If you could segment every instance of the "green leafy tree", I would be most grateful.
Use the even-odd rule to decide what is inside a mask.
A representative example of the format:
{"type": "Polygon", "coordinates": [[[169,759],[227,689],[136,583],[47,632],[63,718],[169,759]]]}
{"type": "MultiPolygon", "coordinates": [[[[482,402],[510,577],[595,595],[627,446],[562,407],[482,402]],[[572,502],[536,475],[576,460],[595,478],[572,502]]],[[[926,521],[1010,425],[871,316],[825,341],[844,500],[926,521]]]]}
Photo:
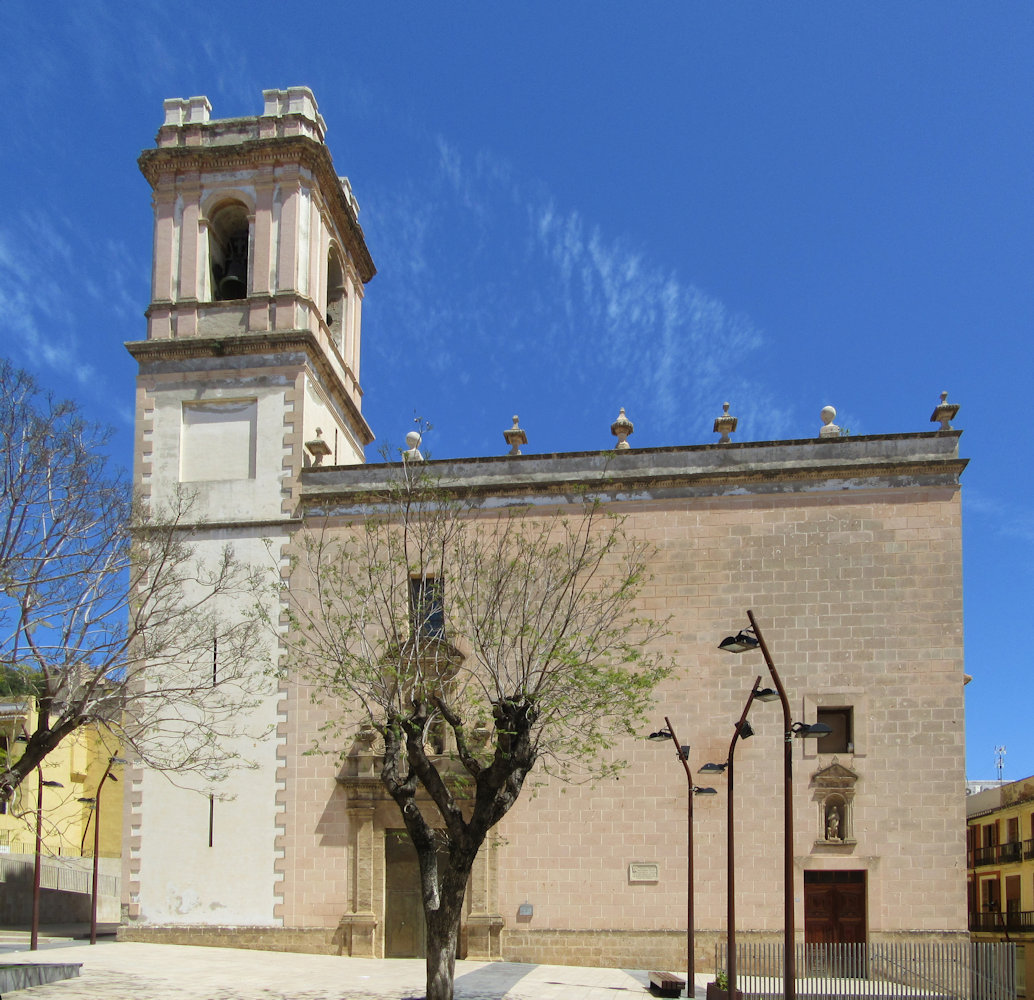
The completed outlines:
{"type": "Polygon", "coordinates": [[[40,675],[35,671],[20,665],[1,663],[0,668],[0,697],[8,698],[22,696],[35,697],[41,695],[40,675]]]}
{"type": "Polygon", "coordinates": [[[290,615],[285,668],[312,685],[332,721],[321,734],[321,749],[339,755],[347,735],[373,727],[383,747],[380,781],[397,805],[418,856],[427,941],[427,998],[450,999],[465,891],[475,858],[491,829],[507,814],[533,771],[562,780],[592,780],[614,774],[624,764],[612,753],[618,738],[640,732],[651,691],[670,669],[651,648],[665,624],[637,617],[633,609],[644,580],[651,548],[626,534],[623,522],[588,495],[550,510],[519,507],[490,511],[454,495],[424,474],[422,463],[410,461],[351,525],[299,532],[291,574],[280,595],[290,615]]]}

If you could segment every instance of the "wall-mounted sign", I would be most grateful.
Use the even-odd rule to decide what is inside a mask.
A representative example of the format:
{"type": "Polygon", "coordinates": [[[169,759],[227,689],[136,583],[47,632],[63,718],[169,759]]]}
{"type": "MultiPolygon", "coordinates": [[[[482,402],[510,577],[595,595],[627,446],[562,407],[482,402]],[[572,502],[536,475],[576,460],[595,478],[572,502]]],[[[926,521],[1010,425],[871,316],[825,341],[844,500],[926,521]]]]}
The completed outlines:
{"type": "Polygon", "coordinates": [[[628,877],[630,883],[649,883],[659,881],[659,867],[658,863],[634,862],[629,864],[628,877]]]}

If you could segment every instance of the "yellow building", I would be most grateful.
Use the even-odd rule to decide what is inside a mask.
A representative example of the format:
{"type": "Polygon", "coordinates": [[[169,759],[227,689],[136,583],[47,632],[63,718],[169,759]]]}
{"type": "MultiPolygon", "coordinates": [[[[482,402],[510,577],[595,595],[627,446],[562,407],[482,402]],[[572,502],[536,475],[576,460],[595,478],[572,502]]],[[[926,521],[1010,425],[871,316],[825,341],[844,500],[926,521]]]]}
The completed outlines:
{"type": "Polygon", "coordinates": [[[1017,944],[1017,991],[1019,996],[1026,996],[1025,982],[1034,980],[1034,831],[1034,776],[1022,780],[979,790],[967,796],[967,846],[969,927],[973,940],[1011,942],[1017,944]]]}
{"type": "MultiPolygon", "coordinates": [[[[93,726],[78,730],[43,761],[39,774],[24,781],[10,801],[0,807],[0,855],[34,855],[39,778],[44,782],[41,821],[42,852],[45,857],[92,857],[95,836],[92,818],[96,805],[98,786],[112,757],[117,757],[119,747],[110,733],[93,726]]],[[[122,765],[114,764],[102,790],[99,857],[116,859],[121,853],[122,807],[122,765]]],[[[34,731],[36,724],[36,705],[34,697],[0,699],[0,751],[14,759],[20,755],[22,744],[18,738],[34,731]]]]}

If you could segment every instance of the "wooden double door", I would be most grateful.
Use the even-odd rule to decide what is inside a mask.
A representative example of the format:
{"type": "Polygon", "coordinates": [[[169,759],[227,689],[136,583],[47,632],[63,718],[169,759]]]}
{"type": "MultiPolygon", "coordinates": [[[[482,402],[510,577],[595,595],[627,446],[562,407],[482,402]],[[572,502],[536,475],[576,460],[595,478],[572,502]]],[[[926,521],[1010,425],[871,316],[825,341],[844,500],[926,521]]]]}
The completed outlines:
{"type": "Polygon", "coordinates": [[[805,943],[810,944],[843,943],[865,943],[867,934],[866,871],[805,871],[804,879],[805,943]]]}

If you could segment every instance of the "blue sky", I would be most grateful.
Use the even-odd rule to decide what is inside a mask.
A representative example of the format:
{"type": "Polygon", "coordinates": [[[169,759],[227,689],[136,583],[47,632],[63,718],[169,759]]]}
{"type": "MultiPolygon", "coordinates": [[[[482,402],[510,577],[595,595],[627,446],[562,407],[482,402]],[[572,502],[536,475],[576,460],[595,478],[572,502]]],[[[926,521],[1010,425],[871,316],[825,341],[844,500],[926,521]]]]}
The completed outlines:
{"type": "Polygon", "coordinates": [[[119,430],[116,446],[128,465],[134,367],[121,344],[143,336],[152,225],[148,188],[134,162],[161,125],[163,98],[206,94],[217,118],[260,113],[262,89],[305,84],[317,95],[338,172],[350,176],[378,274],[367,288],[363,332],[364,413],[380,439],[399,443],[417,413],[435,424],[426,444],[436,457],[504,453],[503,431],[517,412],[536,452],[612,447],[609,426],[623,405],[634,423],[633,447],[706,443],[725,399],[740,420],[737,440],[812,437],[828,402],[853,434],[923,431],[941,390],[961,406],[965,564],[969,776],[993,777],[995,745],[1007,745],[1006,778],[1034,774],[1034,730],[1029,721],[1030,646],[1021,643],[1032,602],[1034,527],[1030,434],[1034,273],[1034,8],[1028,3],[609,3],[434,4],[99,2],[7,0],[0,8],[0,351],[119,430]]]}

